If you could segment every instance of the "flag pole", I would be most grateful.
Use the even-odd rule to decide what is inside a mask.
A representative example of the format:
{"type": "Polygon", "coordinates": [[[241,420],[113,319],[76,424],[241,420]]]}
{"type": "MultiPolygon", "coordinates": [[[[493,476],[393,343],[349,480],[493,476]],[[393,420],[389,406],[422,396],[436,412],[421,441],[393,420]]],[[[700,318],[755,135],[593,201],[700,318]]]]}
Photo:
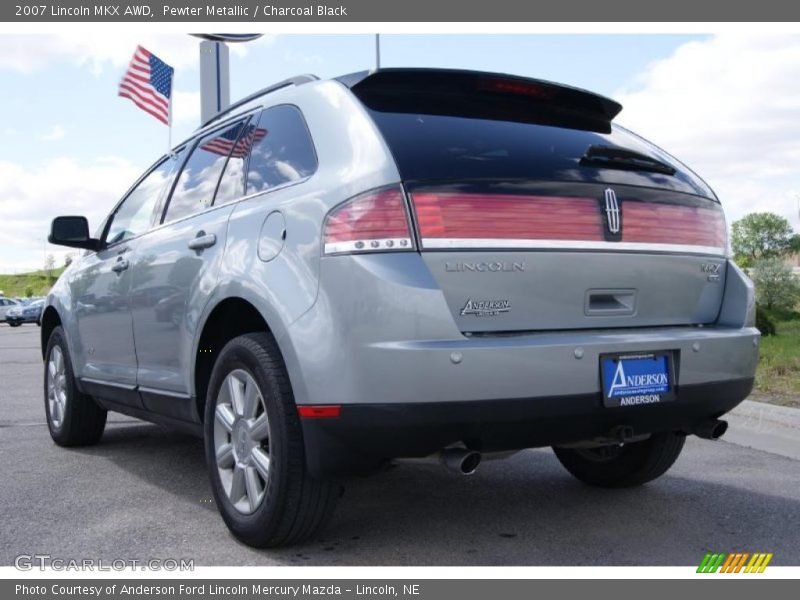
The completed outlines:
{"type": "Polygon", "coordinates": [[[170,96],[168,106],[168,142],[167,157],[172,155],[172,146],[171,142],[172,138],[172,94],[172,81],[171,83],[170,96]]]}

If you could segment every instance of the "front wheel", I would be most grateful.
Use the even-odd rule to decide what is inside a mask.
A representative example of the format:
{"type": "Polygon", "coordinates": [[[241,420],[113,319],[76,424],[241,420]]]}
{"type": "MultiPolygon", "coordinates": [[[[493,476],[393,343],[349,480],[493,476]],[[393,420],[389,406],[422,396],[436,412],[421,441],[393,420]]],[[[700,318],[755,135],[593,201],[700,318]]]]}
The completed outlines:
{"type": "Polygon", "coordinates": [[[85,446],[97,443],[103,434],[107,417],[107,411],[99,407],[92,397],[81,393],[76,384],[75,379],[63,329],[59,326],[52,331],[45,354],[44,395],[47,423],[52,438],[59,446],[85,446]]]}
{"type": "Polygon", "coordinates": [[[589,448],[553,448],[556,456],[561,463],[571,474],[584,483],[598,487],[617,488],[638,486],[660,477],[671,467],[681,453],[685,440],[685,435],[673,432],[652,434],[648,439],[638,442],[589,448]]]}
{"type": "Polygon", "coordinates": [[[206,456],[214,498],[227,526],[240,541],[255,547],[274,547],[294,544],[310,538],[322,528],[332,513],[339,494],[339,486],[330,481],[312,478],[306,469],[301,426],[285,367],[274,339],[267,333],[254,333],[238,337],[229,342],[220,353],[213,368],[208,391],[204,418],[206,456]]]}

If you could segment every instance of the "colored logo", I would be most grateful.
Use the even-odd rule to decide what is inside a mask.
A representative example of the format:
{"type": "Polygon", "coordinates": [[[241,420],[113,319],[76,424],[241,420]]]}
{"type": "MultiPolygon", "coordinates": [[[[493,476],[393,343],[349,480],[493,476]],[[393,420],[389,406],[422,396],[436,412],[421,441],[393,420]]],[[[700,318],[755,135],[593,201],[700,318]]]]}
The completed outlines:
{"type": "Polygon", "coordinates": [[[698,573],[763,573],[773,556],[773,553],[733,553],[729,554],[721,553],[707,553],[704,557],[696,571],[698,573]]]}

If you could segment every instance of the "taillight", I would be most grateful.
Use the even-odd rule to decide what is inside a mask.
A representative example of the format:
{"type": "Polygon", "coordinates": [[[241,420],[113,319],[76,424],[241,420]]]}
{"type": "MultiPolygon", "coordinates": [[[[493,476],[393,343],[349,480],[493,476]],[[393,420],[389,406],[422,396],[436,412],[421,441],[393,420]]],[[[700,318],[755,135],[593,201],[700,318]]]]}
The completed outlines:
{"type": "Polygon", "coordinates": [[[328,216],[324,226],[324,254],[399,251],[415,250],[403,191],[398,185],[371,191],[358,196],[334,208],[328,216]]]}
{"type": "Polygon", "coordinates": [[[601,198],[535,195],[496,194],[421,190],[410,194],[422,249],[496,248],[593,249],[600,250],[690,252],[725,254],[727,246],[727,230],[721,206],[708,200],[704,206],[693,206],[666,201],[644,201],[634,197],[621,197],[621,220],[617,222],[621,236],[616,238],[607,223],[607,208],[601,198]]]}
{"type": "Polygon", "coordinates": [[[603,241],[603,222],[597,199],[591,198],[496,194],[419,192],[412,195],[422,248],[479,247],[519,247],[534,246],[543,241],[603,241]]]}
{"type": "Polygon", "coordinates": [[[622,242],[672,244],[716,248],[725,251],[727,247],[727,228],[722,208],[718,205],[706,207],[659,203],[649,203],[633,201],[625,201],[623,208],[622,242]]]}

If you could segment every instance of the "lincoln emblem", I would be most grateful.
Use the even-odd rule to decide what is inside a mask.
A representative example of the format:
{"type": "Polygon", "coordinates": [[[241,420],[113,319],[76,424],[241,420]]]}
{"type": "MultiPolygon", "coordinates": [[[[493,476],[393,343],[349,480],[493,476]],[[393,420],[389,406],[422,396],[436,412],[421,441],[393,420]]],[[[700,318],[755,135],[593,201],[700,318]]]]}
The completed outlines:
{"type": "Polygon", "coordinates": [[[614,190],[610,188],[606,188],[604,192],[605,202],[605,209],[609,232],[613,234],[618,234],[620,230],[620,213],[619,206],[616,194],[614,190]]]}

